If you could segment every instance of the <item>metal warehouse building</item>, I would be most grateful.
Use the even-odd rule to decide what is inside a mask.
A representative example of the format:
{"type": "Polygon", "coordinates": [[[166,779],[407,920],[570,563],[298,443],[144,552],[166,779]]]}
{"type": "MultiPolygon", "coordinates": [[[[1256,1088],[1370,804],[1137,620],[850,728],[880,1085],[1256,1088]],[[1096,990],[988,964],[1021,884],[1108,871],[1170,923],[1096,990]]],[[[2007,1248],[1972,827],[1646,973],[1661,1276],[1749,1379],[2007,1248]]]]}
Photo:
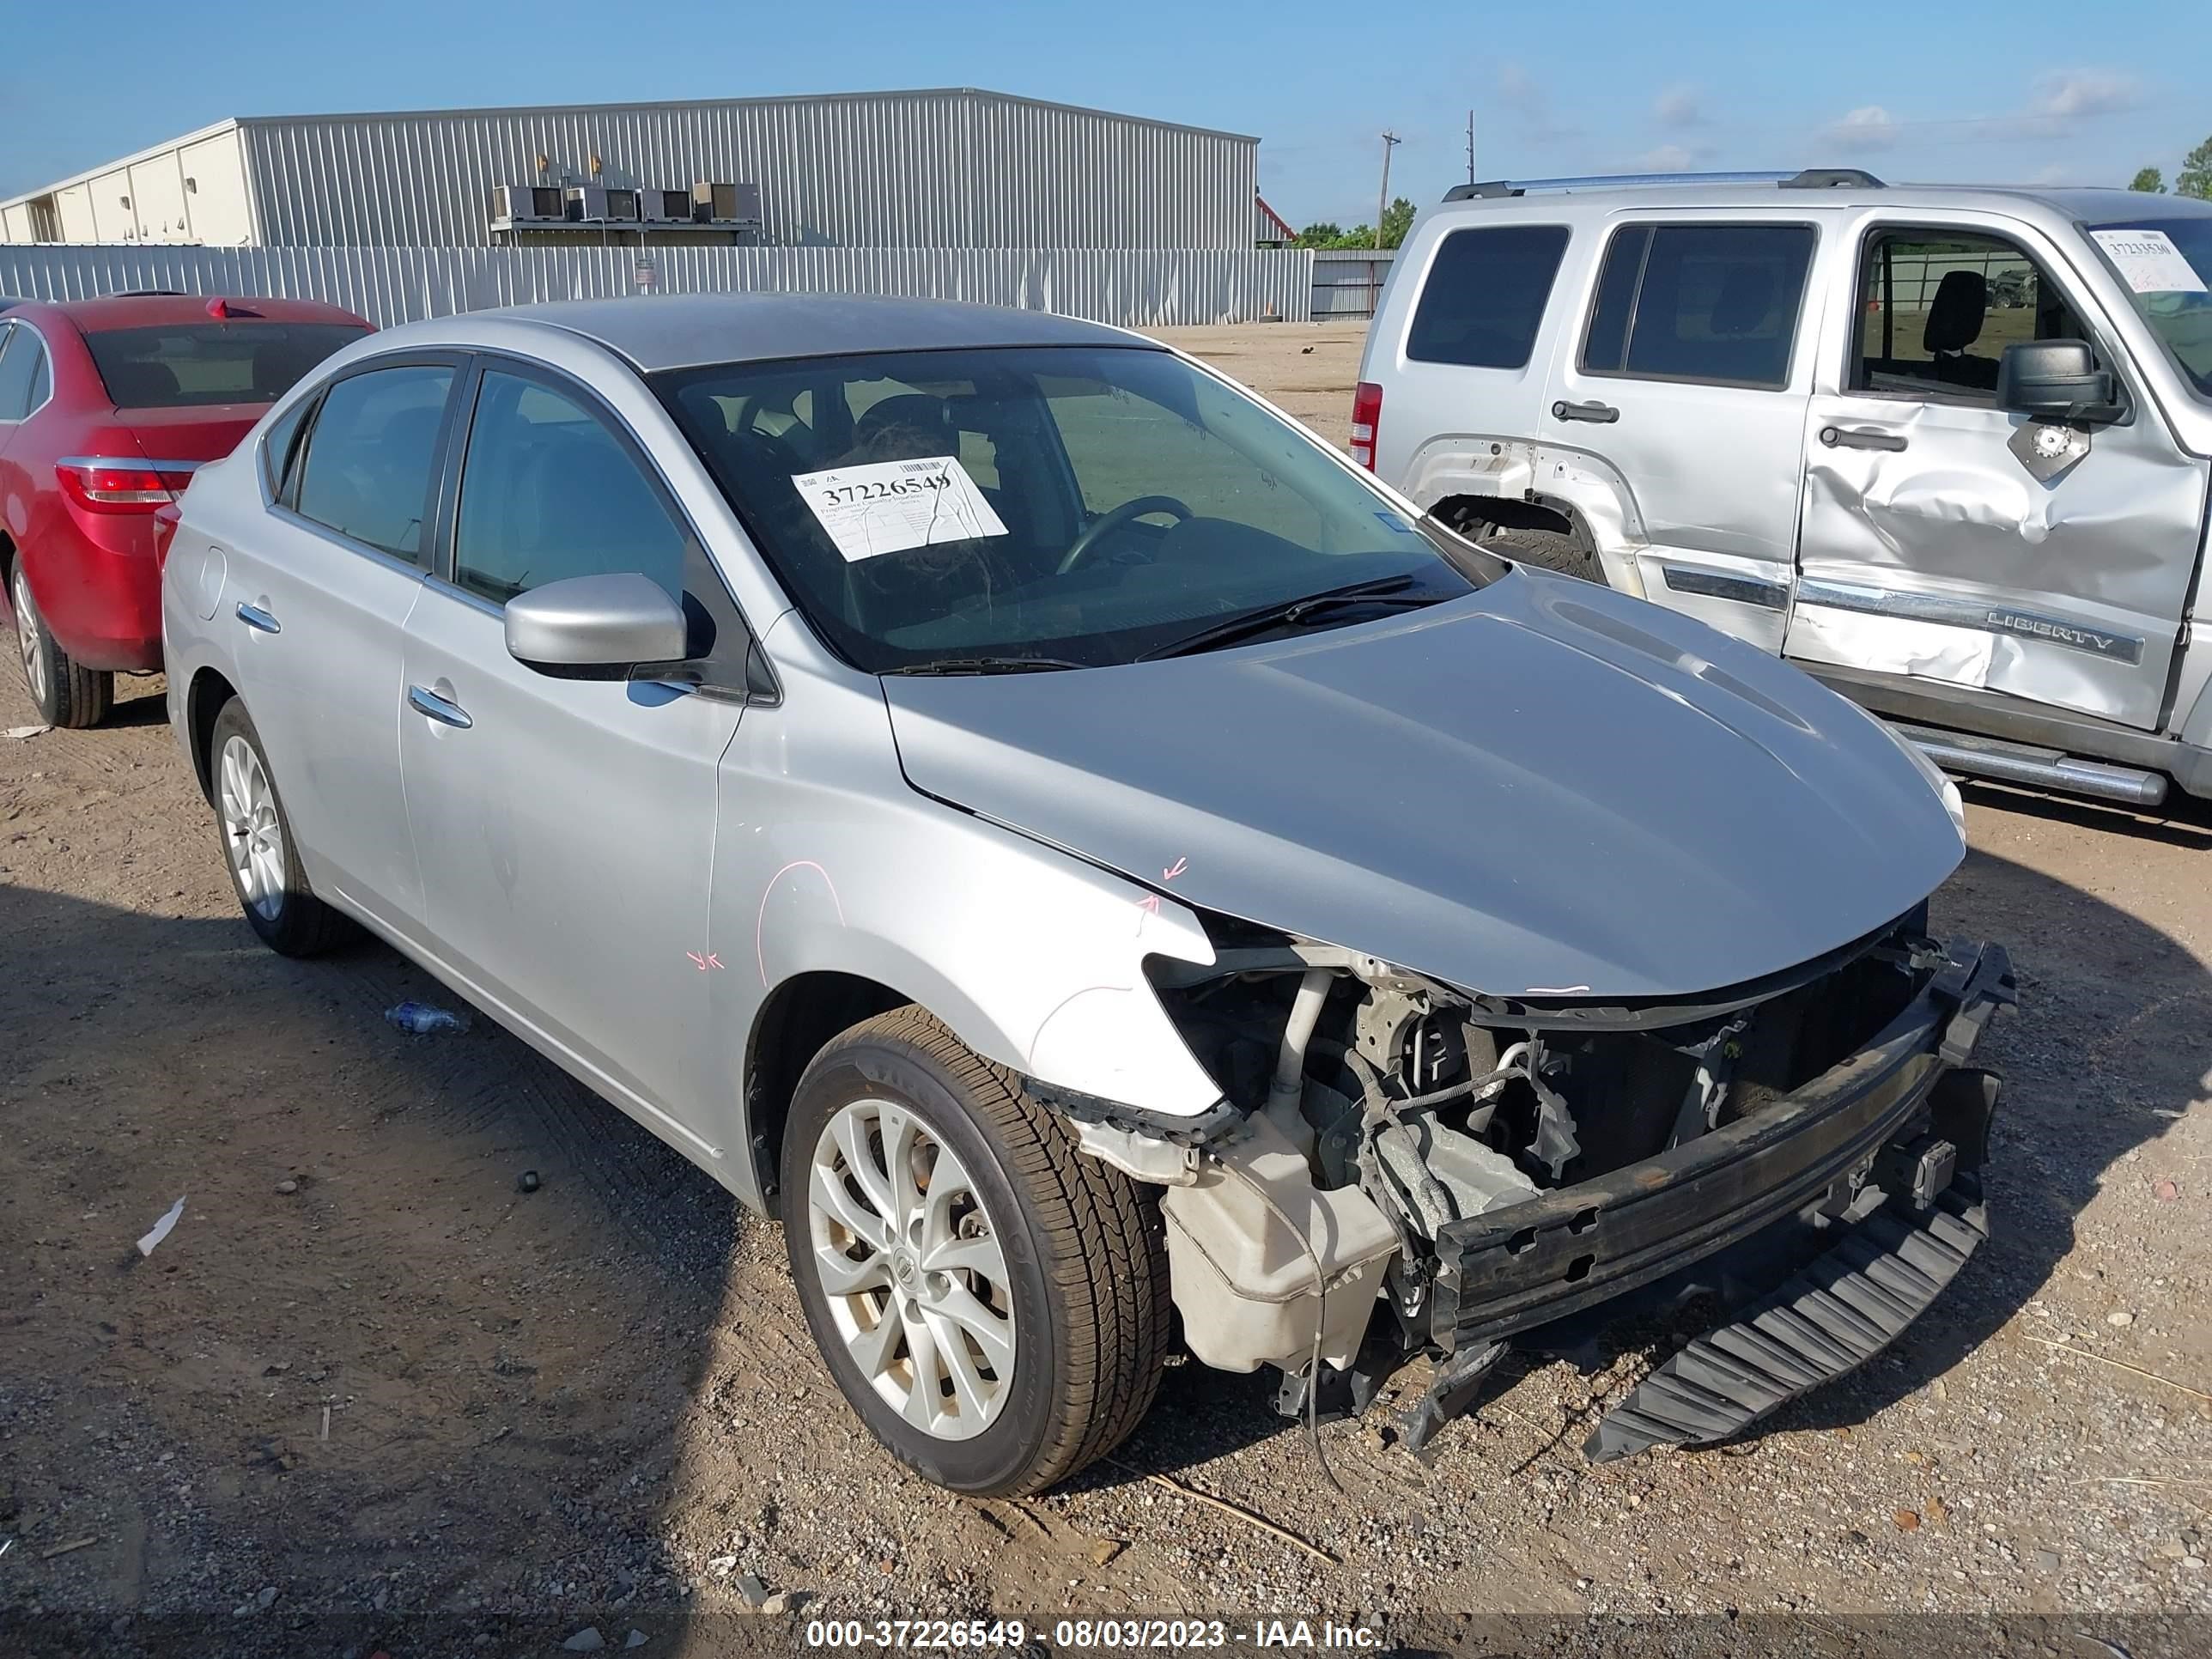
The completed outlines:
{"type": "Polygon", "coordinates": [[[295,247],[704,242],[927,248],[1249,248],[1253,243],[1257,138],[968,88],[689,102],[234,118],[0,204],[0,241],[295,247]]]}

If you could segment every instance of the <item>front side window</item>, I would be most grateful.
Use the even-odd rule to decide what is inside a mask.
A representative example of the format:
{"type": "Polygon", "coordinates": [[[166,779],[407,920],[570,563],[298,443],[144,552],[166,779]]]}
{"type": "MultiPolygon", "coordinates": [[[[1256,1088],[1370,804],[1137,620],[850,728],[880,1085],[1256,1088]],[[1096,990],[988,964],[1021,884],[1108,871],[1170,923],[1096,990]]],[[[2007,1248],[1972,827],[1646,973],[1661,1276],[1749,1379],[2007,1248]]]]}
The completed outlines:
{"type": "Polygon", "coordinates": [[[261,322],[241,319],[97,330],[85,335],[94,364],[112,402],[120,409],[273,404],[327,356],[369,331],[362,325],[261,322]]]}
{"type": "Polygon", "coordinates": [[[1411,360],[1486,368],[1522,369],[1528,365],[1569,235],[1566,227],[1513,225],[1459,229],[1444,237],[1431,263],[1408,332],[1406,351],[1411,360]]]}
{"type": "Polygon", "coordinates": [[[1856,290],[1856,334],[1850,389],[1895,398],[1993,404],[1999,360],[2007,345],[2029,341],[2090,338],[2063,294],[2027,252],[2009,239],[1960,230],[1916,228],[1877,233],[1864,243],[1856,290]]]}
{"type": "Polygon", "coordinates": [[[535,380],[489,369],[482,378],[464,461],[455,540],[455,583],[496,605],[550,581],[583,575],[643,573],[681,600],[688,539],[628,451],[601,422],[570,397],[535,380]]]}
{"type": "Polygon", "coordinates": [[[2094,244],[2118,276],[2135,307],[2199,396],[2212,401],[2212,215],[2168,219],[2136,219],[2085,228],[2094,244]]]}
{"type": "Polygon", "coordinates": [[[728,365],[653,376],[653,384],[793,598],[833,648],[869,672],[1016,659],[1052,667],[1115,663],[1189,647],[1195,634],[1240,624],[1306,598],[1356,586],[1363,598],[1302,610],[1287,626],[1328,626],[1462,593],[1500,568],[1443,532],[1418,528],[1315,440],[1213,377],[1158,349],[1080,347],[933,351],[728,365]]]}
{"type": "Polygon", "coordinates": [[[1815,234],[1811,227],[1794,225],[1638,224],[1617,229],[1608,245],[1584,339],[1582,366],[1586,373],[1779,389],[1786,385],[1815,234]]]}
{"type": "Polygon", "coordinates": [[[335,381],[325,394],[298,466],[297,509],[302,516],[392,556],[420,564],[445,408],[455,372],[449,365],[407,365],[355,374],[335,381]]]}

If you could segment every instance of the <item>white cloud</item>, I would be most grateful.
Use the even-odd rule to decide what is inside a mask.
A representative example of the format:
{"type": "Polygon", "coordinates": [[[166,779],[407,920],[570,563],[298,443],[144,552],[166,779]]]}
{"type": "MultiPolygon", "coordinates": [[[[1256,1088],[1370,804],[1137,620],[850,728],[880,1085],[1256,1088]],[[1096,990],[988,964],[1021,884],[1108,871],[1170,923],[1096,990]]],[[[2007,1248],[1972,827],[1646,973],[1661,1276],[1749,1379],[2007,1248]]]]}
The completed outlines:
{"type": "Polygon", "coordinates": [[[2064,119],[2116,113],[2136,107],[2141,100],[2139,84],[2130,76],[2107,70],[2087,69],[2051,74],[2040,78],[2035,84],[2027,112],[2032,116],[2064,119]]]}
{"type": "Polygon", "coordinates": [[[1839,149],[1850,152],[1865,152],[1890,149],[1899,141],[1899,124],[1885,107],[1872,105],[1855,108],[1824,131],[1823,137],[1839,149]]]}
{"type": "Polygon", "coordinates": [[[1703,106],[1701,89],[1695,85],[1678,83],[1662,91],[1654,101],[1653,116],[1662,127],[1677,130],[1692,129],[1705,125],[1708,118],[1703,106]]]}
{"type": "Polygon", "coordinates": [[[1496,99],[1516,114],[1522,131],[1529,137],[1541,140],[1559,140],[1580,136],[1578,129],[1559,119],[1546,88],[1534,79],[1520,64],[1509,62],[1498,69],[1494,86],[1496,99]]]}

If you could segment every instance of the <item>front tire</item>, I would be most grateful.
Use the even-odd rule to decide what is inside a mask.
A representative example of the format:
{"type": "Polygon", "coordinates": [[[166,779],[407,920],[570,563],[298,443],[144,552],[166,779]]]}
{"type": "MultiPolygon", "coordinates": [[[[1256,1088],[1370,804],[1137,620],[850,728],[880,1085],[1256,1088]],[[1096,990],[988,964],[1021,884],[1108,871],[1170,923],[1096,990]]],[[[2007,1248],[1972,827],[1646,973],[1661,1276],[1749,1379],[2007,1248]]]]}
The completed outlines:
{"type": "Polygon", "coordinates": [[[300,957],[322,954],[353,936],[352,923],[315,897],[299,860],[296,845],[260,740],[242,702],[234,697],[218,712],[211,732],[209,768],[227,868],[247,922],[265,944],[282,955],[300,957]]]}
{"type": "Polygon", "coordinates": [[[981,1496],[1030,1494],[1053,1486],[1114,1449],[1139,1422],[1156,1394],[1170,1335],[1167,1261],[1157,1204],[1125,1175],[1079,1152],[1073,1136],[1009,1072],[974,1054],[929,1014],[912,1006],[877,1017],[836,1037],[811,1063],[794,1095],[781,1162],[787,1250],[808,1325],[838,1386],[872,1433],[900,1460],[946,1488],[981,1496]]]}
{"type": "Polygon", "coordinates": [[[1594,547],[1578,526],[1567,533],[1531,526],[1516,526],[1483,523],[1473,526],[1473,539],[1496,549],[1510,558],[1606,586],[1607,579],[1594,547]]]}
{"type": "Polygon", "coordinates": [[[19,656],[27,685],[43,720],[53,726],[75,730],[93,726],[106,718],[112,707],[113,678],[112,672],[86,669],[76,664],[47,630],[33,598],[21,557],[17,557],[10,586],[10,601],[15,619],[19,656]]]}

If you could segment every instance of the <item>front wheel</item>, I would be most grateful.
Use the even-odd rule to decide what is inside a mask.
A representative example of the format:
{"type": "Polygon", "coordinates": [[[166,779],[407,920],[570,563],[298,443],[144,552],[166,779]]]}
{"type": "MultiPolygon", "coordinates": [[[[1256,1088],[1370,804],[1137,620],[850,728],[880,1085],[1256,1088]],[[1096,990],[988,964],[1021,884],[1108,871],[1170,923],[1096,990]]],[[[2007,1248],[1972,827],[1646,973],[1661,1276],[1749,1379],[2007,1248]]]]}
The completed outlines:
{"type": "Polygon", "coordinates": [[[975,1495],[1019,1495],[1048,1488],[1113,1449],[1136,1426],[1156,1394],[1170,1332],[1167,1261],[1157,1204],[1126,1176],[1079,1152],[1073,1136],[1003,1068],[980,1059],[925,1012],[911,1006],[874,1018],[831,1041],[800,1079],[786,1131],[781,1173],[787,1249],[807,1322],[840,1389],[873,1434],[897,1457],[941,1486],[975,1495]]]}

